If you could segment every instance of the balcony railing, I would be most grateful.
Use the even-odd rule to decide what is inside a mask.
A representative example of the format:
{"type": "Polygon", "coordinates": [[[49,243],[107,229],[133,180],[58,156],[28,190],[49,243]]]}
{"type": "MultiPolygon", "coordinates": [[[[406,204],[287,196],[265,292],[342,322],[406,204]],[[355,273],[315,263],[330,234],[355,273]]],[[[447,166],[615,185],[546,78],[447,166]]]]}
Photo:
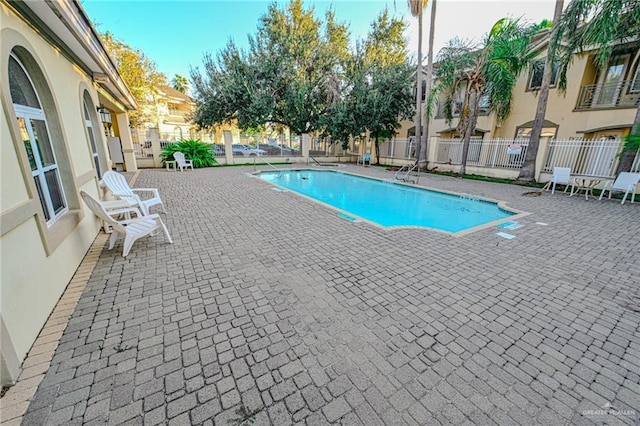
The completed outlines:
{"type": "Polygon", "coordinates": [[[586,110],[615,108],[631,108],[638,107],[640,98],[640,84],[636,81],[628,80],[615,83],[596,84],[581,86],[576,105],[575,110],[586,110]]]}
{"type": "MultiPolygon", "coordinates": [[[[444,109],[444,104],[439,102],[438,106],[437,113],[435,117],[437,119],[441,119],[445,118],[444,109]]],[[[456,102],[453,109],[452,117],[459,117],[462,107],[462,102],[456,102]]],[[[481,116],[485,116],[489,115],[489,109],[485,106],[479,106],[479,110],[478,115],[481,116]]]]}

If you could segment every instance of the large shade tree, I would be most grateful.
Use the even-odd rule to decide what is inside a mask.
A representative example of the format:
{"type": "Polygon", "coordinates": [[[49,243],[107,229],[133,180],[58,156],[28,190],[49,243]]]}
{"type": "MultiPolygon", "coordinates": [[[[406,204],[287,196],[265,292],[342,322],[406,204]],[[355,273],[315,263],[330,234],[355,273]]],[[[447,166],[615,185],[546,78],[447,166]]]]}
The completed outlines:
{"type": "Polygon", "coordinates": [[[366,111],[365,119],[365,126],[374,142],[376,149],[377,163],[380,162],[379,144],[382,140],[391,138],[400,126],[400,120],[410,119],[414,114],[412,75],[412,67],[405,64],[393,64],[383,67],[372,67],[369,77],[369,89],[364,103],[366,111]]]}
{"type": "Polygon", "coordinates": [[[106,50],[129,89],[138,105],[138,109],[128,113],[132,126],[136,126],[145,122],[151,121],[157,116],[156,111],[155,88],[160,85],[166,84],[167,80],[166,76],[158,71],[156,64],[140,50],[136,49],[116,38],[109,30],[99,36],[106,50]]]}
{"type": "Polygon", "coordinates": [[[399,128],[399,120],[412,112],[412,76],[408,73],[406,40],[403,35],[406,24],[401,20],[390,17],[386,8],[375,20],[366,39],[356,43],[355,53],[349,50],[349,35],[347,26],[336,22],[333,12],[329,11],[323,23],[315,19],[312,8],[305,11],[300,0],[292,0],[286,9],[280,10],[274,3],[261,19],[256,36],[249,36],[250,46],[246,52],[241,50],[231,41],[216,56],[206,55],[204,59],[204,74],[192,69],[194,93],[198,103],[195,119],[196,123],[204,127],[225,122],[236,122],[240,128],[255,128],[267,123],[287,126],[294,133],[324,132],[334,142],[342,142],[345,146],[350,139],[368,131],[377,140],[399,128]]]}
{"type": "Polygon", "coordinates": [[[333,142],[342,142],[343,147],[347,146],[350,139],[358,137],[368,131],[376,147],[377,162],[379,163],[379,146],[380,142],[393,136],[400,126],[400,120],[412,118],[414,112],[413,97],[413,67],[405,63],[382,65],[371,63],[358,55],[345,73],[348,83],[340,99],[332,104],[324,121],[324,134],[331,137],[333,142]]]}
{"type": "Polygon", "coordinates": [[[454,114],[454,106],[458,100],[458,95],[463,88],[464,94],[457,129],[462,136],[463,144],[460,175],[465,175],[470,140],[475,130],[481,102],[485,108],[494,113],[499,123],[506,119],[510,111],[513,89],[520,72],[530,65],[533,54],[529,49],[531,29],[517,20],[503,18],[495,23],[480,47],[467,40],[453,39],[439,52],[437,60],[438,66],[436,73],[437,86],[433,89],[444,97],[443,113],[448,123],[452,122],[454,114]]]}
{"type": "Polygon", "coordinates": [[[371,25],[371,30],[364,41],[358,43],[352,58],[345,62],[342,89],[337,100],[330,107],[329,112],[324,119],[324,134],[345,146],[351,138],[357,138],[368,131],[375,144],[379,163],[379,144],[381,140],[391,137],[400,126],[399,120],[411,118],[413,114],[413,86],[412,67],[407,60],[407,41],[403,35],[406,25],[403,21],[390,17],[386,8],[371,25]]]}
{"type": "MultiPolygon", "coordinates": [[[[551,40],[551,46],[558,51],[557,58],[560,66],[559,77],[559,88],[565,91],[567,83],[567,72],[576,52],[596,49],[595,61],[602,68],[606,66],[607,62],[618,46],[623,45],[635,48],[637,57],[640,44],[640,5],[638,0],[572,0],[562,14],[558,22],[558,29],[554,34],[551,40]]],[[[618,171],[630,171],[637,148],[637,141],[640,136],[640,108],[636,112],[632,128],[619,163],[618,171]]]]}
{"type": "Polygon", "coordinates": [[[239,49],[232,40],[216,56],[204,55],[204,75],[197,69],[191,69],[194,92],[198,105],[195,115],[195,122],[199,125],[205,127],[224,122],[236,122],[240,128],[256,127],[265,123],[282,124],[298,134],[311,132],[319,129],[322,117],[339,94],[342,64],[349,56],[347,25],[336,22],[333,11],[326,12],[324,24],[314,17],[314,8],[305,9],[301,0],[292,0],[285,9],[279,9],[276,3],[272,4],[260,21],[257,34],[249,37],[249,49],[245,51],[239,49]]]}

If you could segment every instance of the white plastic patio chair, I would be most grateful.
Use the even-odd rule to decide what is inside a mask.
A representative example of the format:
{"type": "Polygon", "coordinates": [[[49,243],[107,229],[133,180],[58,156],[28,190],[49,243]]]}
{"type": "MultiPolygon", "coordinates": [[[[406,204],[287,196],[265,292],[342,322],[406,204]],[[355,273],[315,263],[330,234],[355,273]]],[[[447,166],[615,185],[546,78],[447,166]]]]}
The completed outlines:
{"type": "Polygon", "coordinates": [[[367,163],[370,165],[371,165],[371,153],[367,152],[362,156],[358,157],[356,165],[361,163],[364,167],[367,163]]]}
{"type": "MultiPolygon", "coordinates": [[[[80,191],[81,196],[89,208],[97,217],[110,226],[113,230],[109,240],[109,251],[113,248],[119,235],[124,235],[123,257],[127,256],[134,242],[140,238],[147,236],[151,234],[158,229],[162,229],[169,243],[173,242],[165,225],[158,214],[154,214],[123,220],[117,220],[112,217],[116,212],[115,210],[105,210],[103,204],[84,191],[80,191]]],[[[138,209],[130,207],[122,210],[127,210],[129,211],[138,209]]]]}
{"type": "Polygon", "coordinates": [[[628,195],[631,191],[631,203],[634,203],[636,192],[636,187],[640,181],[640,173],[621,172],[612,184],[610,180],[605,184],[604,188],[600,195],[599,200],[602,200],[603,196],[608,189],[609,191],[609,199],[611,199],[611,191],[623,192],[625,193],[621,203],[624,204],[628,195]]]}
{"type": "Polygon", "coordinates": [[[572,185],[572,194],[574,185],[571,182],[571,168],[565,167],[553,167],[553,175],[551,179],[543,188],[543,189],[548,191],[551,186],[551,193],[554,194],[556,185],[558,184],[565,185],[565,188],[563,192],[566,192],[569,186],[572,185]]]}
{"type": "Polygon", "coordinates": [[[113,171],[106,171],[103,176],[102,181],[104,184],[113,195],[118,198],[126,201],[132,206],[138,206],[140,209],[143,215],[148,215],[150,207],[158,204],[162,207],[162,211],[167,213],[160,197],[158,189],[154,188],[136,188],[132,189],[123,175],[113,171]],[[153,197],[143,199],[135,192],[146,193],[151,193],[153,197]]]}
{"type": "Polygon", "coordinates": [[[181,172],[185,168],[186,168],[190,167],[193,171],[193,164],[192,160],[186,160],[186,159],[183,153],[179,152],[174,152],[173,156],[176,162],[176,166],[180,168],[181,172]]]}

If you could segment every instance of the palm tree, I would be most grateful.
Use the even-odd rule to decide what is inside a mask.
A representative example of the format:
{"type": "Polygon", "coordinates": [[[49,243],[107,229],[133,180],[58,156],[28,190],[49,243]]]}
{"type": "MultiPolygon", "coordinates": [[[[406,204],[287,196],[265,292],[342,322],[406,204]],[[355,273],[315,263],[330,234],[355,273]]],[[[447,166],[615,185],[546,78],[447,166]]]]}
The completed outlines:
{"type": "Polygon", "coordinates": [[[173,88],[183,93],[186,93],[188,88],[189,83],[186,77],[176,74],[172,80],[172,84],[173,88]]]}
{"type": "Polygon", "coordinates": [[[419,159],[421,150],[422,134],[421,135],[422,117],[422,40],[423,22],[422,18],[424,9],[427,8],[428,0],[407,0],[412,16],[418,18],[418,45],[417,68],[416,99],[415,133],[416,149],[416,163],[419,159]]]}
{"type": "MultiPolygon", "coordinates": [[[[431,7],[431,11],[429,35],[429,42],[426,78],[425,98],[427,101],[427,111],[424,128],[424,137],[428,138],[429,135],[429,123],[431,115],[431,109],[432,103],[430,102],[433,70],[433,49],[435,30],[436,4],[436,0],[432,0],[431,7]]],[[[424,144],[421,144],[418,159],[418,163],[425,166],[427,162],[427,153],[428,149],[427,144],[428,139],[427,139],[424,144]]]]}
{"type": "MultiPolygon", "coordinates": [[[[544,65],[543,76],[539,93],[538,94],[538,102],[534,122],[525,155],[524,161],[517,180],[521,182],[531,182],[535,180],[535,168],[537,153],[545,116],[550,85],[553,72],[553,49],[549,46],[544,65]]],[[[551,39],[559,27],[558,23],[564,6],[564,0],[556,0],[553,21],[554,24],[551,29],[551,39]]]]}
{"type": "Polygon", "coordinates": [[[532,55],[529,49],[531,30],[516,20],[501,18],[493,27],[485,39],[482,47],[478,48],[468,41],[453,39],[438,55],[438,69],[436,73],[437,86],[436,91],[443,94],[445,99],[443,111],[447,122],[451,123],[454,114],[453,107],[461,88],[465,89],[464,99],[460,108],[460,118],[457,131],[463,135],[463,144],[460,175],[465,175],[469,143],[476,126],[481,100],[487,110],[496,114],[497,123],[504,121],[511,109],[512,93],[519,73],[531,63],[532,55]]]}
{"type": "MultiPolygon", "coordinates": [[[[640,33],[640,8],[637,0],[572,0],[558,21],[558,29],[554,34],[549,44],[559,52],[559,86],[560,90],[566,90],[566,76],[575,52],[594,48],[598,50],[595,59],[598,66],[604,68],[615,47],[620,44],[633,45],[637,49],[640,45],[638,37],[640,33]]],[[[640,138],[640,108],[635,116],[633,125],[618,166],[618,172],[630,170],[637,149],[632,141],[640,138]]]]}

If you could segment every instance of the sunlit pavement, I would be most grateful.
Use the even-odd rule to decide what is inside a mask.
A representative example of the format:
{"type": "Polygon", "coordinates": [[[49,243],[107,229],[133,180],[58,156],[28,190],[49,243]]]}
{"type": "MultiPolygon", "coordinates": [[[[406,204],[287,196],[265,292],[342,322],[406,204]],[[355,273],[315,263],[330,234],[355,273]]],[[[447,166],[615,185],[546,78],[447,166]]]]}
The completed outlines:
{"type": "MultiPolygon", "coordinates": [[[[419,177],[421,185],[506,201],[509,206],[532,214],[518,220],[523,227],[505,232],[516,236],[509,240],[495,235],[501,230],[493,226],[459,237],[424,229],[386,230],[368,223],[343,220],[333,209],[292,193],[274,191],[269,183],[245,176],[253,167],[230,167],[181,172],[142,170],[135,186],[160,188],[168,213],[164,216],[175,244],[166,244],[161,235],[137,241],[125,260],[120,241],[111,252],[104,248],[58,346],[50,366],[23,419],[23,425],[118,424],[229,425],[255,419],[255,424],[452,424],[549,425],[572,424],[633,424],[639,420],[640,375],[640,205],[546,193],[538,197],[523,197],[526,188],[429,175],[419,177]]],[[[377,167],[347,166],[339,170],[392,179],[394,174],[377,167]]]]}

